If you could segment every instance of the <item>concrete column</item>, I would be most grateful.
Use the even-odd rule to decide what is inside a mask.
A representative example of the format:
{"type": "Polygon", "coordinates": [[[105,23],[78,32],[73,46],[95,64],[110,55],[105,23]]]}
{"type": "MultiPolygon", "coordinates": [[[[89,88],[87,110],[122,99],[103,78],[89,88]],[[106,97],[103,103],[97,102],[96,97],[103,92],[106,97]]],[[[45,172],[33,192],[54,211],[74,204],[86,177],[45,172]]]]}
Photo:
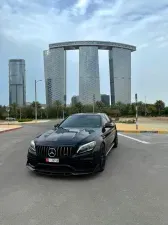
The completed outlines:
{"type": "Polygon", "coordinates": [[[111,50],[109,50],[109,64],[110,78],[111,98],[111,104],[118,103],[116,102],[121,102],[127,104],[131,103],[131,51],[126,49],[118,48],[114,48],[111,50]]]}
{"type": "Polygon", "coordinates": [[[101,100],[100,93],[100,85],[99,70],[98,51],[98,47],[90,46],[86,46],[82,47],[79,47],[79,101],[83,104],[93,104],[93,95],[95,95],[95,101],[99,101],[101,100]]]}

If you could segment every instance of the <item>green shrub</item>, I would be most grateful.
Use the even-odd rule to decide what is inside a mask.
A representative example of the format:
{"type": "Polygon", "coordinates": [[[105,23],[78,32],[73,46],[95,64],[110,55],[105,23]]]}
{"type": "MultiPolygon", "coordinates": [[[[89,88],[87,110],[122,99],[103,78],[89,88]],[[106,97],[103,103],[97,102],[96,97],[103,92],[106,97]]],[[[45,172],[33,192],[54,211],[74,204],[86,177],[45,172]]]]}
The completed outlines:
{"type": "Polygon", "coordinates": [[[115,120],[116,121],[118,122],[119,121],[119,117],[116,117],[115,120]]]}
{"type": "Polygon", "coordinates": [[[135,119],[131,120],[119,121],[117,122],[120,123],[131,124],[135,124],[136,120],[135,122],[135,119]]]}
{"type": "Polygon", "coordinates": [[[22,118],[24,119],[18,119],[18,122],[28,122],[32,121],[32,119],[24,118],[26,119],[22,118]]]}

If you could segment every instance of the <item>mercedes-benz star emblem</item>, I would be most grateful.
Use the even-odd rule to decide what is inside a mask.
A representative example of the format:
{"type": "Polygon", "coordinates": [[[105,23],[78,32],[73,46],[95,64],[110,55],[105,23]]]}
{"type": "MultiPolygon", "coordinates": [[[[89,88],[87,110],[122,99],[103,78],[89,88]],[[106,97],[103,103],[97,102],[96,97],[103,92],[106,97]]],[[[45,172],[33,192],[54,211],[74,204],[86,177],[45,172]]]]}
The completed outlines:
{"type": "Polygon", "coordinates": [[[55,157],[56,153],[56,150],[53,148],[49,148],[48,152],[48,156],[51,157],[55,157]]]}

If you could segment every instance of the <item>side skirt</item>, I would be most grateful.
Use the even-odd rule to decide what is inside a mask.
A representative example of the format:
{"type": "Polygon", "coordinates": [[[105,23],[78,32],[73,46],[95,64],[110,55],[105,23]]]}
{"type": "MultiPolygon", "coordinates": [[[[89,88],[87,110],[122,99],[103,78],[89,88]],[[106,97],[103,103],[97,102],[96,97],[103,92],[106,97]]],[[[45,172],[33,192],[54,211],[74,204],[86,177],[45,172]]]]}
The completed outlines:
{"type": "Polygon", "coordinates": [[[107,150],[106,156],[109,154],[112,149],[114,145],[114,143],[112,143],[112,145],[108,151],[107,150]]]}

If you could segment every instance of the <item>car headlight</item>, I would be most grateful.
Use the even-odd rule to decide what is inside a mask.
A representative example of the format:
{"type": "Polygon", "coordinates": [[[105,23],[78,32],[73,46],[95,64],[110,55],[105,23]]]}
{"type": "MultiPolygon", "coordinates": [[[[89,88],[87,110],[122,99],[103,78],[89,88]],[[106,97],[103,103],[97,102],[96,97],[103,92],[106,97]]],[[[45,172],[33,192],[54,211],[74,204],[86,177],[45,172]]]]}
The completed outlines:
{"type": "Polygon", "coordinates": [[[94,150],[93,149],[96,145],[96,141],[91,141],[93,142],[90,142],[86,144],[82,145],[78,148],[77,153],[82,153],[90,151],[94,150]]]}
{"type": "Polygon", "coordinates": [[[34,140],[32,140],[30,144],[29,151],[29,152],[34,153],[36,153],[35,144],[34,140]]]}

